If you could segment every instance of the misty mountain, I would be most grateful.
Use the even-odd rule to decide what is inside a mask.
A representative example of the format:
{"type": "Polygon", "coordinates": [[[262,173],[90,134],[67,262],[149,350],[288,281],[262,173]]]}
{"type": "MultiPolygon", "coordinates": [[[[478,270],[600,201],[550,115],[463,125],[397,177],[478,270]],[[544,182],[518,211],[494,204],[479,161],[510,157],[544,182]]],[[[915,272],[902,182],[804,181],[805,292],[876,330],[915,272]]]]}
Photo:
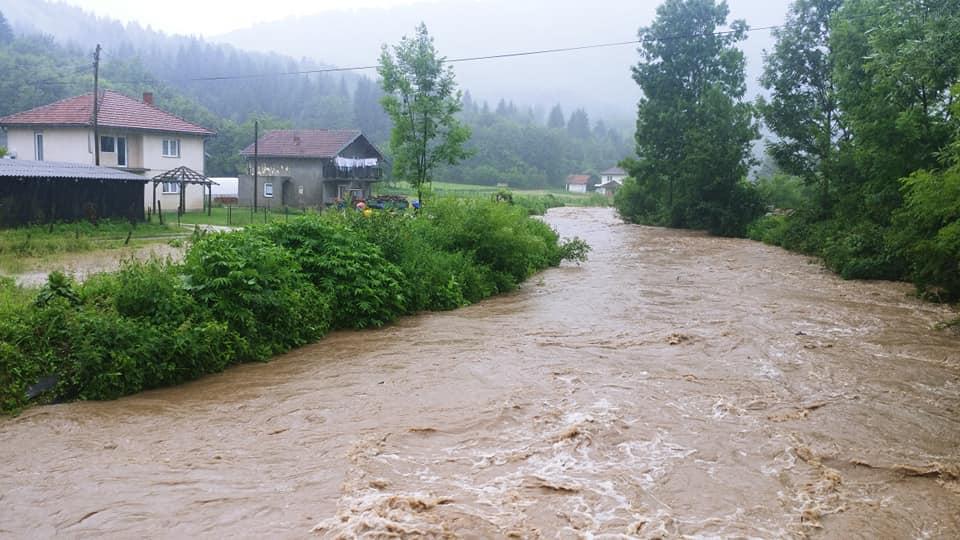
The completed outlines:
{"type": "MultiPolygon", "coordinates": [[[[634,40],[639,27],[652,22],[658,2],[638,2],[634,0],[463,0],[438,3],[423,3],[385,9],[365,9],[329,12],[261,24],[215,38],[245,49],[280,52],[297,57],[321,58],[338,66],[368,66],[376,63],[382,43],[394,44],[423,20],[427,25],[441,53],[450,59],[634,40]]],[[[520,105],[547,109],[558,102],[569,110],[582,105],[594,116],[620,127],[632,126],[640,93],[629,71],[639,58],[635,45],[621,46],[526,57],[455,63],[458,80],[479,101],[495,102],[505,96],[520,105]]],[[[731,18],[744,18],[752,27],[781,24],[790,0],[730,0],[731,18]]],[[[742,46],[748,58],[749,97],[761,91],[756,81],[762,70],[762,51],[774,43],[768,31],[755,31],[742,46]]]]}

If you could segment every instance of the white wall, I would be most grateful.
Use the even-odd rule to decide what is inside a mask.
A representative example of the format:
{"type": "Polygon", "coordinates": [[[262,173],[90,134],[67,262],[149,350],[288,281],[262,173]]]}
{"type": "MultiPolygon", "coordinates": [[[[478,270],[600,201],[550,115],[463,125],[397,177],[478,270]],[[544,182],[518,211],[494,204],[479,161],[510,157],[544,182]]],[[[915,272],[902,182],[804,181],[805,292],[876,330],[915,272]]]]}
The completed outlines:
{"type": "MultiPolygon", "coordinates": [[[[145,168],[144,177],[151,178],[177,167],[186,166],[202,174],[204,170],[204,146],[202,137],[171,134],[167,135],[148,133],[115,131],[103,128],[103,135],[126,136],[128,143],[128,167],[145,168]],[[163,157],[162,152],[162,140],[175,138],[180,140],[180,157],[163,157]]],[[[93,164],[95,160],[92,129],[82,128],[46,128],[35,130],[31,128],[8,128],[8,150],[17,154],[17,159],[35,161],[35,132],[41,132],[44,136],[44,161],[55,161],[93,164]]],[[[198,210],[203,208],[205,189],[198,185],[187,185],[186,192],[186,210],[198,210]]],[[[176,209],[179,204],[179,194],[162,194],[162,186],[157,186],[156,194],[164,210],[171,211],[176,209]]],[[[147,209],[153,205],[153,183],[148,181],[144,189],[144,205],[147,209]]],[[[117,166],[116,153],[101,152],[101,166],[117,166]]]]}
{"type": "MultiPolygon", "coordinates": [[[[142,152],[143,167],[147,170],[145,174],[149,179],[169,170],[184,166],[202,174],[204,173],[204,163],[203,138],[199,136],[189,136],[173,134],[143,134],[142,143],[142,152]],[[163,139],[180,139],[180,157],[164,157],[162,150],[162,143],[163,139]]],[[[185,205],[187,210],[197,210],[202,209],[205,192],[205,187],[198,185],[186,185],[185,194],[185,205]]],[[[156,195],[164,211],[173,211],[179,206],[179,194],[164,194],[161,186],[157,186],[156,195]]],[[[152,207],[154,194],[154,187],[152,181],[145,186],[145,207],[152,207]]]]}
{"type": "Polygon", "coordinates": [[[570,192],[583,193],[587,193],[587,186],[583,184],[567,184],[567,190],[570,192]]]}
{"type": "Polygon", "coordinates": [[[36,130],[29,128],[8,128],[8,151],[16,153],[17,159],[34,161],[36,156],[35,140],[34,134],[38,132],[43,134],[44,161],[58,161],[76,163],[94,163],[92,140],[92,135],[88,130],[73,128],[47,128],[36,130]]]}

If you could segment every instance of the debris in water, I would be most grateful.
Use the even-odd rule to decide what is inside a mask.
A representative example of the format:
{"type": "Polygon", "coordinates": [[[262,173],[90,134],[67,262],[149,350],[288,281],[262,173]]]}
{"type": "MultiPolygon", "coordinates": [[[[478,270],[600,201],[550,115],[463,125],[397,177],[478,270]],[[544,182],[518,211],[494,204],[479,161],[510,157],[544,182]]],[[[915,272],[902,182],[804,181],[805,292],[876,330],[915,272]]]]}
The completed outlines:
{"type": "Polygon", "coordinates": [[[688,341],[691,339],[689,336],[683,334],[677,333],[672,333],[668,338],[668,345],[678,345],[688,341]]]}

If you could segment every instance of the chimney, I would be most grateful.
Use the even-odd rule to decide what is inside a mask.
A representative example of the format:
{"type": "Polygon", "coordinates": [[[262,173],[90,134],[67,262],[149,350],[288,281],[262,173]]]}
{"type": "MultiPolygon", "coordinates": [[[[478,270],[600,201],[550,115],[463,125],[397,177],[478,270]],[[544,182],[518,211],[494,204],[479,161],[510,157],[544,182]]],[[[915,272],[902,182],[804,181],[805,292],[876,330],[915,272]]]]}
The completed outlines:
{"type": "Polygon", "coordinates": [[[143,95],[143,103],[150,105],[154,105],[154,96],[152,92],[144,92],[143,95]]]}

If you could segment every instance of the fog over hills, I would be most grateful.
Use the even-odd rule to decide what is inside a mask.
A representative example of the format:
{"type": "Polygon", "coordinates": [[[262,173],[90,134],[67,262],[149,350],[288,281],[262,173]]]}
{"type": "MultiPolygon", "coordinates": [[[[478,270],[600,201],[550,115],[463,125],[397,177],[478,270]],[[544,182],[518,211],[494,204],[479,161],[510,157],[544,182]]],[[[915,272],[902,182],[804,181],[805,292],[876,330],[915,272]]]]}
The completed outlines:
{"type": "MultiPolygon", "coordinates": [[[[394,44],[423,20],[428,26],[440,53],[451,59],[637,40],[637,29],[652,22],[659,2],[626,0],[425,0],[418,3],[389,8],[370,8],[330,11],[260,23],[227,34],[202,37],[207,42],[229,44],[241,49],[289,56],[288,63],[303,66],[333,65],[343,67],[375,65],[383,43],[394,44]]],[[[523,110],[532,105],[543,119],[551,106],[560,103],[567,114],[582,106],[593,120],[603,119],[608,126],[631,132],[641,91],[632,79],[630,68],[640,59],[635,44],[612,47],[458,63],[454,65],[461,88],[470,91],[475,101],[487,101],[493,108],[501,98],[512,101],[523,110]]],[[[126,24],[110,19],[108,14],[98,13],[96,18],[72,5],[26,0],[0,0],[0,8],[20,31],[41,32],[54,36],[58,41],[88,48],[103,40],[129,43],[141,50],[173,52],[186,42],[184,37],[158,33],[152,20],[140,20],[126,24]]],[[[731,19],[744,18],[752,28],[782,24],[790,0],[729,0],[731,19]]],[[[756,30],[741,45],[748,58],[748,97],[759,94],[757,79],[762,69],[762,50],[772,48],[773,40],[769,30],[756,30]]],[[[268,20],[272,14],[260,12],[250,14],[250,20],[268,20]]],[[[376,77],[374,70],[360,70],[355,74],[376,77]]]]}
{"type": "MultiPolygon", "coordinates": [[[[363,66],[375,63],[382,43],[394,44],[405,34],[409,34],[422,19],[427,25],[441,53],[451,59],[532,50],[559,48],[634,40],[639,27],[651,23],[659,2],[627,0],[450,0],[383,9],[335,11],[256,25],[213,38],[250,50],[275,51],[298,57],[310,57],[341,66],[363,66]]],[[[512,99],[519,105],[533,105],[545,108],[560,102],[567,110],[584,105],[593,117],[601,117],[620,125],[632,122],[640,92],[631,77],[630,67],[639,60],[635,45],[514,58],[458,63],[455,67],[460,84],[480,100],[512,99]]],[[[777,25],[783,21],[790,0],[730,0],[731,18],[743,18],[752,26],[777,25]]],[[[772,48],[773,41],[769,31],[755,31],[742,46],[748,58],[748,93],[753,96],[760,90],[756,81],[762,69],[762,50],[772,48]]]]}

